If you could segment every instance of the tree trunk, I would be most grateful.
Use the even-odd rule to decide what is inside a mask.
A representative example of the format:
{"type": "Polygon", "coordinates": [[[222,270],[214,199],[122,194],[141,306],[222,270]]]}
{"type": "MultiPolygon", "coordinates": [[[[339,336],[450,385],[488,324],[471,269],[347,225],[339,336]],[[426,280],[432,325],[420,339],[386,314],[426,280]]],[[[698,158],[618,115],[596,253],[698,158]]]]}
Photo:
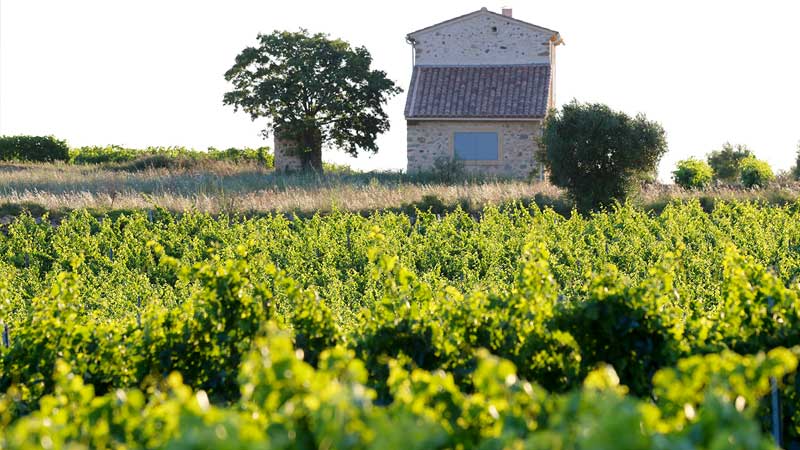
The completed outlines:
{"type": "Polygon", "coordinates": [[[313,129],[302,134],[301,147],[302,169],[306,172],[310,172],[323,173],[321,139],[321,133],[319,129],[313,129]]]}

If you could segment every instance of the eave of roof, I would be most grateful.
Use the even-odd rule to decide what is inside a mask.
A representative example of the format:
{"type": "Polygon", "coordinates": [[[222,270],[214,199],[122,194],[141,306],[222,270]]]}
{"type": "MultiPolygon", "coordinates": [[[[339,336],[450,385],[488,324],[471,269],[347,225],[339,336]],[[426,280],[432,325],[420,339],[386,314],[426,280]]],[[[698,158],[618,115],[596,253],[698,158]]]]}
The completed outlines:
{"type": "Polygon", "coordinates": [[[407,39],[412,39],[414,35],[429,31],[449,24],[468,19],[481,14],[489,14],[519,24],[555,34],[553,40],[558,43],[563,42],[558,31],[553,30],[514,18],[510,17],[491,11],[484,7],[479,10],[462,15],[412,32],[407,34],[407,39]]]}

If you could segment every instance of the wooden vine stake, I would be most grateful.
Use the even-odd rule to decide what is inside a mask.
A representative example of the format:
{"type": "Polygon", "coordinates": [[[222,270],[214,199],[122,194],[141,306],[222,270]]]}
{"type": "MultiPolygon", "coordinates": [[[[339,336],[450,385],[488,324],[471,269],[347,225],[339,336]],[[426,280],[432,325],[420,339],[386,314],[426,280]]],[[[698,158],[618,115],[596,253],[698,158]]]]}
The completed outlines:
{"type": "Polygon", "coordinates": [[[774,377],[770,377],[771,393],[772,426],[772,432],[777,446],[782,448],[781,430],[782,420],[780,408],[780,399],[778,389],[777,381],[774,377]]]}

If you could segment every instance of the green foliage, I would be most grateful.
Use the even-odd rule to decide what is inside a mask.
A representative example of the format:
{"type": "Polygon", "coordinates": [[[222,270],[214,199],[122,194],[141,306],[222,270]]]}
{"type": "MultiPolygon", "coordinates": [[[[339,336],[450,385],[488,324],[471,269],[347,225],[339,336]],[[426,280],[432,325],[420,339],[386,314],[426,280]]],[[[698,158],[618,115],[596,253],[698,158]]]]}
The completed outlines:
{"type": "Polygon", "coordinates": [[[466,175],[466,170],[463,161],[454,158],[444,157],[439,157],[435,159],[429,175],[435,180],[446,183],[453,183],[465,179],[466,175]]]}
{"type": "Polygon", "coordinates": [[[326,34],[309,34],[305,29],[297,32],[276,32],[258,35],[259,47],[246,47],[236,58],[235,65],[225,73],[225,79],[233,84],[233,89],[224,95],[224,103],[249,114],[253,120],[267,119],[269,128],[282,138],[297,142],[304,168],[322,172],[321,151],[323,144],[331,145],[354,156],[360,151],[377,152],[376,136],[389,129],[389,120],[382,107],[389,99],[401,91],[382,71],[371,69],[372,57],[364,47],[352,48],[346,41],[330,39],[326,34]]]}
{"type": "MultiPolygon", "coordinates": [[[[680,361],[678,370],[656,374],[664,407],[627,396],[613,369],[605,365],[587,376],[582,387],[562,395],[552,394],[518,377],[513,364],[482,351],[478,353],[474,392],[459,391],[449,374],[415,369],[410,372],[393,363],[391,381],[395,401],[383,407],[374,404],[375,392],[364,385],[367,375],[362,362],[340,346],[323,352],[317,370],[299,359],[288,336],[273,331],[258,340],[245,358],[238,377],[242,389],[240,399],[226,406],[214,405],[205,392],[188,387],[176,372],[146,393],[137,389],[120,389],[100,396],[63,361],[56,363],[54,392],[42,399],[40,409],[11,423],[5,422],[0,444],[8,449],[59,448],[257,448],[298,449],[334,448],[374,449],[395,448],[429,449],[434,448],[633,449],[716,448],[773,449],[754,421],[752,404],[763,394],[767,375],[777,376],[795,371],[797,360],[783,348],[755,358],[732,354],[680,361]],[[715,362],[726,363],[715,371],[715,362]]],[[[9,401],[16,391],[0,399],[0,417],[7,421],[9,401]]]]}
{"type": "MultiPolygon", "coordinates": [[[[574,336],[583,355],[583,366],[591,369],[601,363],[609,363],[618,370],[622,378],[636,395],[645,395],[651,390],[650,379],[660,367],[672,365],[689,351],[689,345],[684,334],[684,312],[677,304],[673,280],[674,262],[665,262],[651,270],[649,278],[637,286],[632,286],[621,277],[613,266],[593,279],[587,287],[588,293],[585,300],[573,306],[560,320],[564,329],[574,336]]],[[[669,261],[673,256],[667,253],[665,257],[669,261]]]]}
{"type": "Polygon", "coordinates": [[[550,181],[557,186],[565,188],[573,198],[580,209],[585,211],[611,205],[615,200],[622,201],[639,185],[640,181],[654,171],[667,148],[664,130],[658,123],[649,121],[641,114],[633,118],[621,112],[617,112],[602,104],[582,104],[574,101],[548,116],[543,135],[544,152],[539,156],[550,174],[550,181]]]}
{"type": "Polygon", "coordinates": [[[771,407],[765,399],[773,379],[783,403],[783,431],[787,443],[800,437],[800,403],[796,374],[800,340],[800,208],[722,202],[709,214],[697,203],[669,204],[658,217],[622,205],[609,212],[566,218],[550,211],[514,207],[486,209],[478,220],[459,210],[445,215],[377,213],[367,217],[338,212],[309,219],[212,217],[196,214],[173,216],[162,211],[99,220],[79,211],[55,227],[24,215],[0,232],[0,328],[8,327],[9,344],[0,346],[0,448],[153,448],[554,448],[575,449],[774,448],[770,442],[771,407]]]}
{"type": "Polygon", "coordinates": [[[234,148],[219,150],[212,147],[205,151],[201,151],[179,147],[149,147],[142,149],[129,148],[113,145],[103,147],[91,146],[70,149],[70,162],[76,164],[114,164],[127,169],[184,166],[206,160],[241,162],[247,161],[256,162],[267,167],[274,167],[273,156],[267,147],[238,149],[234,148]]]}
{"type": "Polygon", "coordinates": [[[475,365],[474,358],[466,357],[483,347],[518,364],[523,375],[553,389],[564,389],[575,383],[580,375],[580,350],[571,335],[548,327],[553,318],[556,287],[546,262],[547,252],[541,249],[525,249],[522,265],[510,292],[500,295],[486,295],[474,293],[466,297],[451,287],[437,289],[421,281],[405,268],[399,265],[395,256],[373,254],[377,277],[383,281],[385,290],[380,301],[364,312],[355,344],[356,353],[365,360],[381,399],[386,399],[387,391],[384,383],[389,373],[388,358],[407,360],[411,366],[431,370],[442,367],[452,371],[457,382],[468,387],[472,381],[469,376],[475,365]]]}
{"type": "Polygon", "coordinates": [[[751,418],[757,411],[760,398],[770,393],[770,378],[780,380],[797,369],[798,359],[791,351],[779,347],[768,352],[744,356],[728,351],[724,351],[718,354],[698,355],[678,361],[675,367],[661,370],[653,378],[653,393],[665,418],[673,420],[673,426],[682,427],[691,422],[691,412],[702,408],[708,395],[715,395],[734,404],[737,410],[746,412],[751,418]]]}
{"type": "Polygon", "coordinates": [[[686,189],[698,189],[706,187],[712,180],[714,173],[711,167],[705,162],[694,158],[678,161],[676,169],[673,173],[673,179],[676,184],[686,189]]]}
{"type": "Polygon", "coordinates": [[[722,293],[722,302],[716,310],[717,318],[711,327],[712,339],[725,342],[727,347],[740,352],[753,353],[762,349],[785,345],[800,345],[800,337],[794,332],[800,324],[800,302],[796,289],[787,288],[779,278],[751,260],[742,256],[734,249],[729,247],[723,265],[724,282],[722,293]]]}
{"type": "Polygon", "coordinates": [[[712,151],[707,158],[708,163],[713,170],[715,179],[721,181],[730,183],[738,181],[741,173],[740,164],[745,159],[753,156],[753,152],[744,145],[738,145],[734,146],[727,142],[718,150],[712,151]]]}
{"type": "Polygon", "coordinates": [[[330,309],[322,301],[314,291],[300,289],[292,279],[282,278],[282,288],[288,297],[295,299],[289,313],[289,320],[293,328],[295,339],[295,346],[304,352],[304,360],[310,364],[316,366],[320,355],[323,351],[336,345],[342,340],[341,334],[330,309]]]}
{"type": "Polygon", "coordinates": [[[795,165],[792,169],[792,174],[795,180],[800,180],[800,141],[797,146],[797,154],[796,158],[795,165]]]}
{"type": "Polygon", "coordinates": [[[59,161],[67,161],[69,158],[69,148],[65,141],[57,139],[52,136],[0,136],[0,161],[52,162],[59,161]]]}
{"type": "Polygon", "coordinates": [[[741,174],[741,181],[742,185],[748,188],[759,187],[766,187],[770,182],[775,180],[775,176],[769,164],[765,161],[759,160],[754,157],[749,157],[742,160],[739,166],[741,174]]]}

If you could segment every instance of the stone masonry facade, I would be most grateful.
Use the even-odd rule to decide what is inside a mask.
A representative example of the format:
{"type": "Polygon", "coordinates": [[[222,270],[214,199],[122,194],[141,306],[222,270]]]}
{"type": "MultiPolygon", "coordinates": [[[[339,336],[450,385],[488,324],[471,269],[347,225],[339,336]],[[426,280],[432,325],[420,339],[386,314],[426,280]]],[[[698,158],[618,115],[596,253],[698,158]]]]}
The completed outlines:
{"type": "Polygon", "coordinates": [[[551,63],[552,31],[533,28],[517,21],[494,14],[485,14],[463,20],[457,20],[445,25],[414,34],[415,64],[420,65],[486,65],[551,63]]]}
{"type": "Polygon", "coordinates": [[[456,133],[465,133],[459,136],[460,154],[499,159],[461,160],[468,172],[507,177],[541,179],[544,175],[536,159],[542,125],[549,109],[554,106],[555,47],[564,42],[558,32],[513,18],[512,9],[506,9],[500,14],[483,9],[407,34],[407,41],[413,46],[414,66],[406,104],[405,116],[407,121],[407,170],[409,174],[435,170],[437,160],[455,160],[456,133]],[[497,133],[497,142],[481,140],[488,133],[497,133]]]}
{"type": "Polygon", "coordinates": [[[290,172],[299,171],[302,167],[302,159],[296,154],[297,143],[293,140],[282,138],[278,132],[273,133],[274,141],[274,166],[276,171],[281,172],[290,172]]]}
{"type": "Polygon", "coordinates": [[[541,121],[415,121],[409,120],[407,130],[407,143],[408,173],[417,173],[431,170],[438,159],[454,160],[453,140],[455,132],[472,131],[498,132],[499,140],[499,161],[461,161],[468,172],[519,178],[539,177],[541,173],[535,155],[541,131],[541,121]]]}

